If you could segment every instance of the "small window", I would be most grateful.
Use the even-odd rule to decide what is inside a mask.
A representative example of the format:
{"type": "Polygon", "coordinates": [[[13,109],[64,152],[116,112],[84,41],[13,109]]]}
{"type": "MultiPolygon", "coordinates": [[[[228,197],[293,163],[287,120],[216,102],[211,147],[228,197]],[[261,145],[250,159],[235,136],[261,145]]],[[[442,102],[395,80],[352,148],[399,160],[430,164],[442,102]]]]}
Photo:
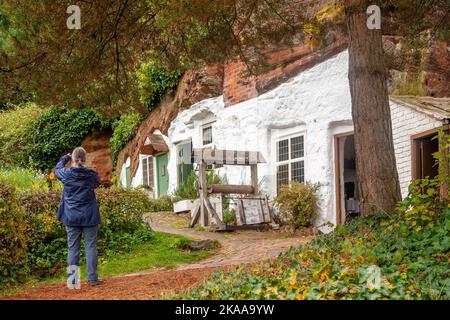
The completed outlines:
{"type": "Polygon", "coordinates": [[[276,170],[277,194],[282,186],[287,185],[292,181],[304,182],[305,178],[304,165],[304,135],[300,135],[279,140],[276,144],[276,157],[277,161],[276,170]]]}
{"type": "Polygon", "coordinates": [[[207,145],[212,144],[213,140],[212,133],[212,124],[208,124],[208,125],[203,126],[202,131],[202,141],[204,146],[207,145]]]}
{"type": "Polygon", "coordinates": [[[147,187],[153,187],[154,176],[153,175],[153,158],[151,157],[146,157],[141,160],[143,173],[143,185],[147,187]]]}

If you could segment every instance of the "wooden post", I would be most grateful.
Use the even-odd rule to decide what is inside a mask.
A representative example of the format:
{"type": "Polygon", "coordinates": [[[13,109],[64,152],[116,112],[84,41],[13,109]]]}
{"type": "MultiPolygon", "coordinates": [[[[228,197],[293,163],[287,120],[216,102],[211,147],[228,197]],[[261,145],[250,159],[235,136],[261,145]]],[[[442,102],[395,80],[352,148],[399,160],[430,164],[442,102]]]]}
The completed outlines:
{"type": "Polygon", "coordinates": [[[252,185],[254,189],[253,191],[254,195],[257,195],[259,193],[258,186],[258,179],[257,168],[257,164],[252,164],[251,167],[251,185],[252,185]]]}
{"type": "Polygon", "coordinates": [[[208,193],[218,193],[239,194],[252,194],[256,191],[252,185],[228,185],[222,184],[224,185],[218,184],[213,184],[208,186],[208,193]]]}
{"type": "Polygon", "coordinates": [[[199,178],[199,185],[200,207],[200,225],[204,226],[204,227],[208,225],[209,221],[208,220],[208,211],[206,208],[205,201],[207,196],[206,177],[206,164],[203,160],[200,165],[199,178]]]}
{"type": "Polygon", "coordinates": [[[200,200],[197,200],[195,204],[195,206],[192,212],[192,216],[191,221],[189,225],[190,228],[194,227],[197,223],[200,215],[200,209],[201,207],[200,200]]]}

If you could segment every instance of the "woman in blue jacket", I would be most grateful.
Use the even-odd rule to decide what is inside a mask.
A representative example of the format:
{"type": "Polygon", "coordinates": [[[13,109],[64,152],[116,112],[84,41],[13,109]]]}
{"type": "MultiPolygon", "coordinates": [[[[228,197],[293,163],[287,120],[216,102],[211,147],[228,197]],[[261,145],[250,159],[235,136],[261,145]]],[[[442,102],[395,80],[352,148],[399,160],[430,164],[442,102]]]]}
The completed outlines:
{"type": "Polygon", "coordinates": [[[84,148],[78,147],[70,154],[63,156],[59,161],[54,170],[56,176],[64,185],[62,196],[57,213],[57,219],[66,225],[68,241],[68,270],[78,269],[81,244],[81,236],[84,235],[87,270],[87,274],[88,284],[93,285],[103,284],[103,281],[98,279],[97,267],[98,263],[97,252],[97,242],[98,226],[101,222],[98,205],[95,194],[94,189],[100,185],[100,179],[95,171],[85,167],[87,153],[84,148]],[[67,168],[64,166],[72,159],[71,167],[67,168]]]}

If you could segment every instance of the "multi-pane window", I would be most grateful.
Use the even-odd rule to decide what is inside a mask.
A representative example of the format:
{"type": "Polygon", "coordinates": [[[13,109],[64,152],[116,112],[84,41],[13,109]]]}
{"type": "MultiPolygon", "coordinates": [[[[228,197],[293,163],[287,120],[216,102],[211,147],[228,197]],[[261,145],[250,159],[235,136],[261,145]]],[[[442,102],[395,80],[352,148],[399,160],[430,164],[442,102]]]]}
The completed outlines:
{"type": "Polygon", "coordinates": [[[153,157],[146,157],[141,160],[142,164],[143,174],[143,185],[147,187],[153,187],[154,183],[153,184],[154,179],[153,172],[153,157]]]}
{"type": "Polygon", "coordinates": [[[276,149],[277,153],[276,157],[277,167],[277,174],[276,178],[277,184],[277,194],[279,191],[281,186],[289,184],[290,181],[304,182],[305,173],[304,172],[304,136],[300,135],[279,140],[276,144],[276,149]]]}
{"type": "Polygon", "coordinates": [[[203,145],[207,145],[212,143],[213,142],[212,131],[212,124],[208,124],[208,125],[203,126],[202,131],[202,139],[203,145]]]}

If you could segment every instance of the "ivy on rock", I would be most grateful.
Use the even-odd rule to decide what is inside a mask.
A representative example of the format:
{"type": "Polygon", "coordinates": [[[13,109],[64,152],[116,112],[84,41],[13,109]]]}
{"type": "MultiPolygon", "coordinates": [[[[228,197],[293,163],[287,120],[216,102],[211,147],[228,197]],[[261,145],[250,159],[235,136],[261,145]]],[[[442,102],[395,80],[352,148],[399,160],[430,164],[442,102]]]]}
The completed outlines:
{"type": "Polygon", "coordinates": [[[86,135],[96,129],[102,129],[110,126],[110,122],[104,119],[96,112],[90,109],[70,110],[56,107],[52,107],[32,123],[32,129],[27,137],[28,141],[31,146],[30,153],[30,162],[33,167],[39,170],[44,171],[48,170],[53,167],[61,156],[77,146],[79,146],[86,135]]]}

